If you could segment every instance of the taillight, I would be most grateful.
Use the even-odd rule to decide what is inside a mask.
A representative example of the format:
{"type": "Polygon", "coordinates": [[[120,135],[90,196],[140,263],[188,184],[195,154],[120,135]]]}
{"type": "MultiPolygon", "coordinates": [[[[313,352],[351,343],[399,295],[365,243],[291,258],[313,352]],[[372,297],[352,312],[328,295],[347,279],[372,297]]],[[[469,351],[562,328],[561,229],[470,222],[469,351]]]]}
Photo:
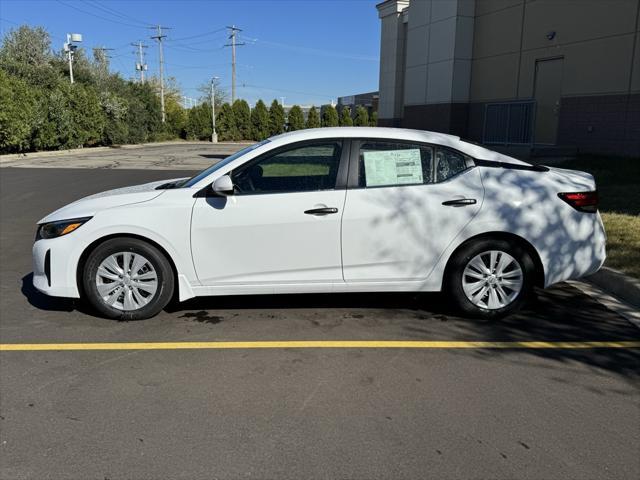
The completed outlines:
{"type": "Polygon", "coordinates": [[[598,193],[595,191],[591,191],[587,192],[571,192],[559,193],[558,196],[567,203],[577,210],[583,212],[595,213],[597,211],[598,201],[598,193]]]}

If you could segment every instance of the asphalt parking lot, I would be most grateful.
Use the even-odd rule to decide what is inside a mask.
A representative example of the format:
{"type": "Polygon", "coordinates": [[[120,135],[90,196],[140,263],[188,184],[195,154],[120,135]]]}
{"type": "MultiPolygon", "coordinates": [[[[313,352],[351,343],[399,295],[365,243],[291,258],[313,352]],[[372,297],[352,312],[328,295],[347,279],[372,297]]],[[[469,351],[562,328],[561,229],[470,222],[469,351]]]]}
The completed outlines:
{"type": "MultiPolygon", "coordinates": [[[[603,479],[640,479],[640,349],[628,348],[350,348],[180,349],[148,350],[0,351],[0,479],[272,478],[603,479]]],[[[525,342],[640,341],[640,329],[566,283],[542,292],[525,311],[501,321],[483,322],[452,316],[440,294],[254,296],[196,299],[172,306],[154,319],[136,322],[116,322],[95,317],[78,302],[41,296],[30,285],[31,251],[36,221],[54,209],[80,197],[106,189],[189,174],[185,171],[74,168],[0,168],[0,340],[2,344],[143,343],[387,340],[525,342]]]]}

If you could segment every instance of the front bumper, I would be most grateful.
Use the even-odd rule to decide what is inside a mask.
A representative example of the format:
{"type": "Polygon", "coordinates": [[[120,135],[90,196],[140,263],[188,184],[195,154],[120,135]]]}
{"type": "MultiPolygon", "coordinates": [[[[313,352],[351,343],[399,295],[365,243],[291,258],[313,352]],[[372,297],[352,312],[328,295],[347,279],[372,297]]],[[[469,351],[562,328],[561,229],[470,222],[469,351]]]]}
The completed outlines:
{"type": "Polygon", "coordinates": [[[36,289],[47,295],[61,297],[79,298],[79,292],[76,279],[76,271],[77,261],[71,253],[70,243],[66,237],[51,239],[40,239],[35,242],[32,249],[33,265],[33,284],[36,289]]]}

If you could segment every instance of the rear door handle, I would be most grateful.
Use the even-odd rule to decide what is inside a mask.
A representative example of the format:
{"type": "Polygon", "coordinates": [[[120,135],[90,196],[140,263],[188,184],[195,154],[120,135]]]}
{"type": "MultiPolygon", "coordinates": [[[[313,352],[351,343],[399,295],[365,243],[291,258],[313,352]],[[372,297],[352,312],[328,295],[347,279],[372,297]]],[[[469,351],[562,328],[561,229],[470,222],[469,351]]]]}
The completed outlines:
{"type": "Polygon", "coordinates": [[[329,207],[325,207],[321,208],[317,208],[304,211],[305,214],[312,215],[316,215],[320,216],[325,215],[338,213],[338,209],[337,208],[329,207]]]}
{"type": "Polygon", "coordinates": [[[477,203],[476,199],[467,198],[464,198],[460,199],[451,200],[443,202],[442,201],[442,205],[447,206],[451,206],[458,207],[476,204],[477,203]]]}

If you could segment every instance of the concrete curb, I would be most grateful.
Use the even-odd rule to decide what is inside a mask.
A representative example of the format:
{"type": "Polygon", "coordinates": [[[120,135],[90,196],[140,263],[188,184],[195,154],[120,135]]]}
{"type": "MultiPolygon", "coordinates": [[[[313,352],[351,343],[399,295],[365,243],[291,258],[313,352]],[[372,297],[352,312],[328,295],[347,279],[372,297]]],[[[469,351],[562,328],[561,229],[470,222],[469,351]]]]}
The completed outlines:
{"type": "Polygon", "coordinates": [[[583,279],[585,281],[597,286],[603,290],[633,306],[640,309],[640,281],[630,277],[616,270],[606,267],[602,267],[599,271],[583,279]]]}
{"type": "Polygon", "coordinates": [[[166,142],[160,142],[140,144],[130,144],[114,146],[109,146],[93,147],[63,150],[43,151],[0,155],[0,164],[8,163],[13,161],[22,160],[26,160],[32,158],[41,158],[63,156],[67,155],[88,154],[106,151],[128,150],[154,146],[159,147],[167,145],[227,145],[231,146],[238,145],[250,145],[255,142],[220,142],[216,144],[205,141],[168,141],[166,142]]]}

